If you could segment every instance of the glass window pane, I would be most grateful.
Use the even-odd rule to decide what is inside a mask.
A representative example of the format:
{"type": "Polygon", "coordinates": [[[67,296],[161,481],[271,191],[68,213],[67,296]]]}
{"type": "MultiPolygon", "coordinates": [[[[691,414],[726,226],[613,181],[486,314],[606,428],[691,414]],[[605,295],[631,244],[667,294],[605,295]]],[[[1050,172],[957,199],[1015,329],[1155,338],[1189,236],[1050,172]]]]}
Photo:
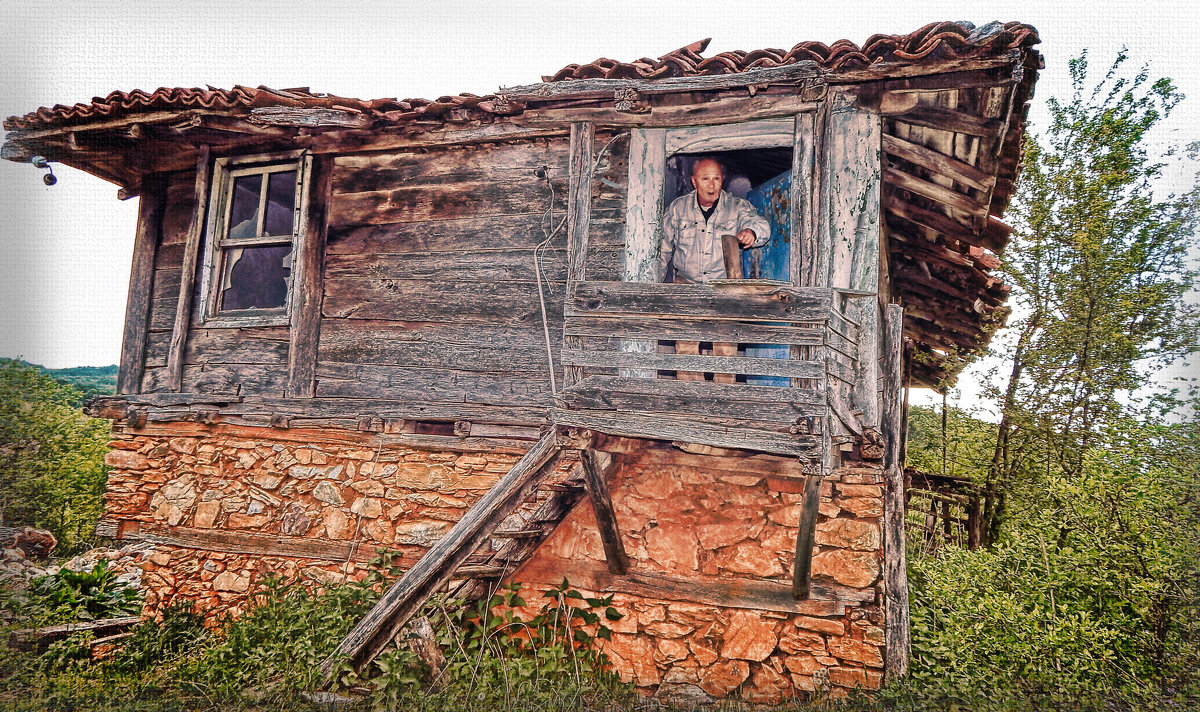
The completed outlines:
{"type": "Polygon", "coordinates": [[[262,177],[261,173],[235,178],[231,203],[228,236],[232,238],[256,237],[257,229],[258,209],[262,177]]]}
{"type": "Polygon", "coordinates": [[[285,306],[288,289],[287,279],[290,269],[292,246],[288,244],[262,247],[232,248],[225,251],[222,284],[223,292],[222,311],[255,308],[279,308],[285,306]]]}
{"type": "Polygon", "coordinates": [[[271,235],[291,235],[293,228],[294,203],[297,174],[295,170],[269,174],[268,200],[266,210],[265,233],[271,235]]]}

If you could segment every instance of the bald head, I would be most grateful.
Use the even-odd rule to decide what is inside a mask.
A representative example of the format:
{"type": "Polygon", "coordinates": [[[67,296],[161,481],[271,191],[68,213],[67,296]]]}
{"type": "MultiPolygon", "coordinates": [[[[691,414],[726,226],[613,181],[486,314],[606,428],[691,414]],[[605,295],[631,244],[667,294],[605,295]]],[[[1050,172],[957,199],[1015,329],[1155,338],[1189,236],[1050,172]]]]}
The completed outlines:
{"type": "Polygon", "coordinates": [[[702,158],[695,163],[692,170],[691,182],[696,190],[698,203],[701,207],[708,208],[716,202],[720,195],[724,179],[724,172],[719,162],[711,158],[702,158]]]}

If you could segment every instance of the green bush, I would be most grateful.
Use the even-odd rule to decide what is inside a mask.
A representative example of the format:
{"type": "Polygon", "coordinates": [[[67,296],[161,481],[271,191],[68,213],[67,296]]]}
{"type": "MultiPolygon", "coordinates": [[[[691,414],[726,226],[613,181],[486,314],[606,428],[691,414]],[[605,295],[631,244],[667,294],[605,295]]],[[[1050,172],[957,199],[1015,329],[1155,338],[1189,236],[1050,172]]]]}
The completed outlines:
{"type": "Polygon", "coordinates": [[[141,610],[141,594],[137,589],[119,580],[120,571],[109,567],[107,559],[100,559],[90,571],[73,571],[63,568],[53,575],[35,578],[25,596],[25,617],[42,625],[61,622],[86,621],[139,614],[141,610]]]}

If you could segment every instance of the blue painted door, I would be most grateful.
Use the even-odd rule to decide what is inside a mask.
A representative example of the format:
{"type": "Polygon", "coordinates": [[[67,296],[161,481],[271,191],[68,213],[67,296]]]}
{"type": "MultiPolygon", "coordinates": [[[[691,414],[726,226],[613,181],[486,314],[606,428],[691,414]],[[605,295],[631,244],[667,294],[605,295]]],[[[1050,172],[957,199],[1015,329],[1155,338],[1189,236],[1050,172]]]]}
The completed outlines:
{"type": "MultiPolygon", "coordinates": [[[[747,249],[743,253],[743,273],[749,278],[766,279],[790,282],[790,197],[791,171],[787,171],[763,183],[748,193],[746,197],[771,224],[771,239],[764,247],[747,249]]],[[[755,344],[745,346],[745,355],[749,357],[789,359],[789,349],[787,345],[755,344]]],[[[746,376],[746,383],[754,385],[789,386],[789,379],[769,376],[746,376]]]]}

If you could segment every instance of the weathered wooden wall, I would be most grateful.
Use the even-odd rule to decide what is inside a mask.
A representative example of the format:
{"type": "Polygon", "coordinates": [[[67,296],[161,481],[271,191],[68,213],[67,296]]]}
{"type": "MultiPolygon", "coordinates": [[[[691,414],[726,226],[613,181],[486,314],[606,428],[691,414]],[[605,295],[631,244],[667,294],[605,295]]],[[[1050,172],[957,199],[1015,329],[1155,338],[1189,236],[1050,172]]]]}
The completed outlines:
{"type": "MultiPolygon", "coordinates": [[[[533,258],[553,217],[555,227],[566,217],[568,140],[565,136],[531,141],[338,156],[333,162],[315,393],[306,413],[348,417],[374,415],[380,402],[389,402],[388,417],[403,417],[404,403],[416,400],[413,416],[515,423],[534,422],[535,410],[553,404],[533,258]]],[[[287,384],[289,327],[204,328],[198,315],[199,289],[193,291],[193,315],[183,359],[181,392],[240,395],[239,413],[297,412],[281,405],[287,384]]],[[[189,223],[194,209],[194,172],[171,174],[155,268],[142,392],[169,391],[166,368],[189,223]]],[[[587,273],[593,279],[620,280],[628,141],[617,140],[596,167],[587,273]]],[[[544,295],[556,363],[561,341],[566,268],[566,231],[559,228],[541,254],[544,295]]]]}

